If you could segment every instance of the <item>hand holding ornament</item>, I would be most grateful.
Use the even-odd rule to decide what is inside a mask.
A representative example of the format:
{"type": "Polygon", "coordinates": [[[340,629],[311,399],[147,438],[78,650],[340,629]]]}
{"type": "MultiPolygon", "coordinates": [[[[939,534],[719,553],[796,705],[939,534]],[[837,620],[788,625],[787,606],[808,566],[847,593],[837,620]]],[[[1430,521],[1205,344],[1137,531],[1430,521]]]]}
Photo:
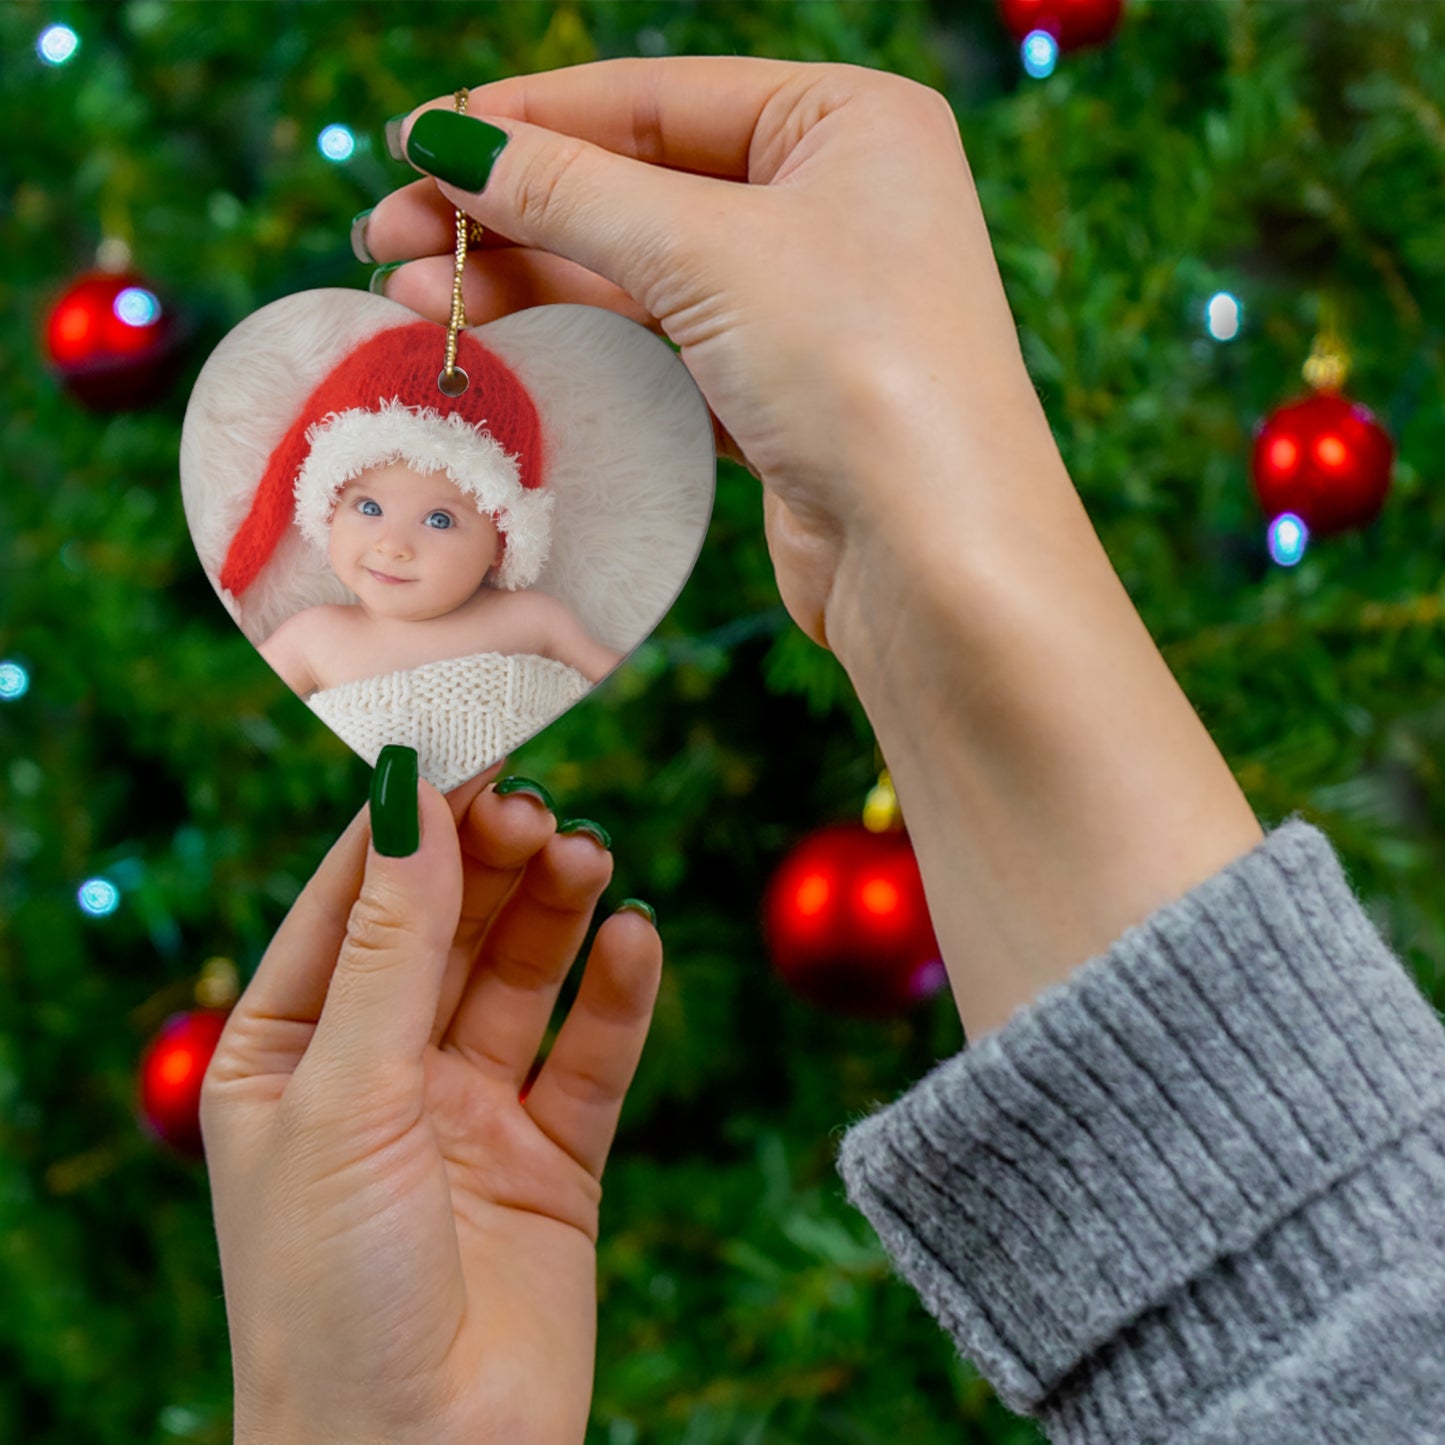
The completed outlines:
{"type": "Polygon", "coordinates": [[[536,1080],[527,1086],[560,987],[612,872],[612,854],[594,826],[561,832],[547,803],[486,788],[496,770],[441,796],[384,755],[370,813],[358,813],[297,900],[227,1023],[206,1076],[200,1109],[231,1336],[237,1445],[300,1441],[344,1445],[501,1441],[558,1445],[581,1441],[589,1411],[596,1332],[596,1244],[602,1174],[624,1097],[642,1050],[660,977],[661,945],[651,920],[625,908],[599,928],[576,999],[536,1080]]]}

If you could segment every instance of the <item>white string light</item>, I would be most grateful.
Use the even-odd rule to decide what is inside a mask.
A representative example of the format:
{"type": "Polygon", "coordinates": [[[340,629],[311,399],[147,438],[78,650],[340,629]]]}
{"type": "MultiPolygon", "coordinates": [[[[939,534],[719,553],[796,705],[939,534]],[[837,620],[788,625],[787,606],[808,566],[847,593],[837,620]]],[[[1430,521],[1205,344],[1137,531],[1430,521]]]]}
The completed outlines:
{"type": "Polygon", "coordinates": [[[317,145],[323,156],[334,163],[341,163],[351,158],[356,148],[356,141],[353,133],[348,127],[338,124],[333,124],[325,127],[318,136],[317,145]]]}
{"type": "Polygon", "coordinates": [[[1234,339],[1239,333],[1243,324],[1243,308],[1240,302],[1228,292],[1221,291],[1210,298],[1205,308],[1205,326],[1208,333],[1214,340],[1222,342],[1234,339]]]}
{"type": "Polygon", "coordinates": [[[74,30],[64,24],[56,24],[48,27],[42,32],[36,43],[36,51],[41,60],[48,65],[58,67],[72,59],[79,47],[79,38],[74,30]]]}
{"type": "Polygon", "coordinates": [[[113,913],[119,905],[121,896],[118,888],[106,878],[95,877],[86,880],[77,892],[77,900],[82,911],[93,917],[106,917],[113,913]]]}

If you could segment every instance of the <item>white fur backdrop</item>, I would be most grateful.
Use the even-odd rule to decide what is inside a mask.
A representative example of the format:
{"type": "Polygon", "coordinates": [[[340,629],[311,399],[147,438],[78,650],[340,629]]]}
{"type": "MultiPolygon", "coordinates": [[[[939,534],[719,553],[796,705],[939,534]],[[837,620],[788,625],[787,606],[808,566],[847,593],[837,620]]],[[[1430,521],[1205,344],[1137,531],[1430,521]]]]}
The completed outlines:
{"type": "MultiPolygon", "coordinates": [[[[474,329],[473,334],[514,369],[539,406],[549,454],[547,485],[554,498],[550,554],[535,586],[564,600],[595,639],[626,653],[638,645],[667,611],[689,576],[704,540],[715,489],[715,456],[707,407],[683,364],[663,341],[627,318],[596,308],[562,303],[523,311],[474,329]]],[[[221,590],[218,579],[232,537],[247,513],[268,458],[312,390],[346,353],[379,330],[418,319],[400,304],[367,293],[332,289],[301,293],[264,306],[229,333],[209,358],[193,390],[183,425],[180,464],[184,510],[202,567],[244,635],[259,645],[290,614],[322,603],[354,600],[293,524],[262,573],[239,600],[221,590]]]]}

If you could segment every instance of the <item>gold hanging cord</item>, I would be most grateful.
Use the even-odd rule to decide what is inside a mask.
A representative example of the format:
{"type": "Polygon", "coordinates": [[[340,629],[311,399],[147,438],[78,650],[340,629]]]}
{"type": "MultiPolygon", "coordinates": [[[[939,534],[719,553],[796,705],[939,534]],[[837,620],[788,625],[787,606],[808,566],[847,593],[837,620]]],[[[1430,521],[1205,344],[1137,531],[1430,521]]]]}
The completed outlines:
{"type": "MultiPolygon", "coordinates": [[[[463,297],[463,275],[469,239],[479,243],[483,233],[480,224],[470,220],[462,210],[456,210],[455,215],[456,242],[451,314],[447,335],[445,367],[436,380],[439,390],[449,397],[461,396],[469,387],[469,378],[465,370],[455,366],[459,333],[466,325],[463,297]]],[[[468,89],[462,88],[454,93],[454,107],[458,114],[466,114],[469,97],[468,89]]]]}

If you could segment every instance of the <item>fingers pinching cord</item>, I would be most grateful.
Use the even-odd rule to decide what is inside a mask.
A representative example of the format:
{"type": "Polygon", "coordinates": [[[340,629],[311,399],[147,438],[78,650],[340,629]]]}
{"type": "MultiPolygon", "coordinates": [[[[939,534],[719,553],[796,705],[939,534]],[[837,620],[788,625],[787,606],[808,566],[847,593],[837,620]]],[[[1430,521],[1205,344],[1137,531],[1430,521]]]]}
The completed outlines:
{"type": "Polygon", "coordinates": [[[402,141],[404,158],[434,179],[447,201],[520,247],[531,247],[567,259],[613,283],[646,308],[650,294],[665,284],[668,270],[661,253],[674,251],[684,236],[698,241],[699,217],[711,215],[724,193],[737,189],[710,177],[665,168],[526,122],[508,119],[505,130],[478,117],[465,119],[434,105],[416,112],[402,141]]]}

